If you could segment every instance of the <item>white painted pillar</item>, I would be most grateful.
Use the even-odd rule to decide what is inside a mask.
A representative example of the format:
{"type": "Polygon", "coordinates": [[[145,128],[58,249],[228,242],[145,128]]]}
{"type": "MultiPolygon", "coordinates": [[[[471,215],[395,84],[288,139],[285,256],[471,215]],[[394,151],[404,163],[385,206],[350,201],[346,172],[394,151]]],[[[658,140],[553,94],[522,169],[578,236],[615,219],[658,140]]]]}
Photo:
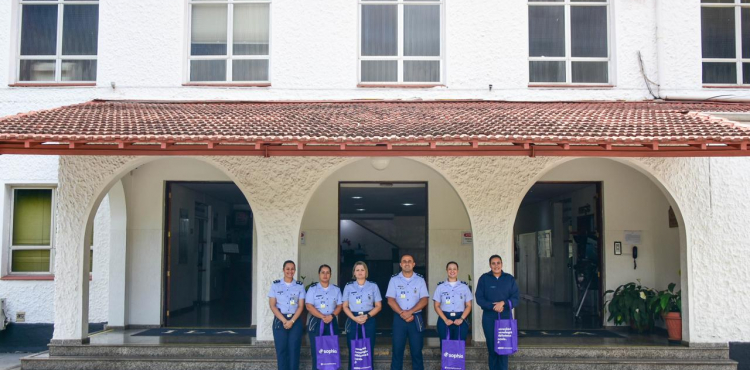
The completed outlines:
{"type": "Polygon", "coordinates": [[[126,304],[125,300],[126,294],[126,239],[127,215],[124,189],[121,181],[118,181],[110,190],[108,194],[110,207],[110,242],[109,279],[109,294],[108,327],[124,327],[126,324],[126,304]]]}

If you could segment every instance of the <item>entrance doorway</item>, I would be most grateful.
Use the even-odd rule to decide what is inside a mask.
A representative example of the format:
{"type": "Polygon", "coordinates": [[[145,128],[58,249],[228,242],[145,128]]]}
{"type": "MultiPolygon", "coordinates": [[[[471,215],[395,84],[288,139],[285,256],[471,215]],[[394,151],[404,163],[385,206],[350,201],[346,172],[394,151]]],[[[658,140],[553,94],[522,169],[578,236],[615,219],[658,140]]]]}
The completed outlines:
{"type": "Polygon", "coordinates": [[[164,319],[165,326],[198,328],[217,327],[243,328],[251,326],[253,214],[245,197],[235,183],[221,182],[166,182],[165,234],[164,319]]]}
{"type": "Polygon", "coordinates": [[[602,248],[603,242],[601,182],[538,182],[529,191],[523,200],[514,224],[515,256],[515,269],[521,300],[516,312],[520,328],[528,330],[552,330],[597,329],[602,327],[602,248]]]}
{"type": "MultiPolygon", "coordinates": [[[[400,271],[400,258],[405,254],[413,255],[416,263],[415,271],[427,279],[428,225],[427,182],[406,183],[380,182],[339,182],[339,282],[342,286],[352,280],[352,268],[357,261],[367,262],[369,273],[369,280],[377,284],[383,297],[383,306],[387,305],[385,295],[390,278],[400,271]]],[[[378,316],[378,328],[390,328],[392,324],[393,311],[385,307],[378,316]]]]}

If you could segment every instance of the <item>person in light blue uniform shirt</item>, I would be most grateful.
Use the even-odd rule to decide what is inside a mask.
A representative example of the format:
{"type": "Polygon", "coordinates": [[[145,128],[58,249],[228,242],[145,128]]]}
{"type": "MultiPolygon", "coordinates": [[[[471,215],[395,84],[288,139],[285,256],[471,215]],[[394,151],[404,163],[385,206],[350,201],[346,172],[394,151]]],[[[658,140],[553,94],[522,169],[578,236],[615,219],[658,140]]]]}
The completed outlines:
{"type": "Polygon", "coordinates": [[[284,279],[274,281],[268,294],[270,307],[275,317],[273,323],[273,333],[278,365],[278,370],[299,370],[301,340],[304,327],[302,322],[297,321],[304,308],[306,294],[302,282],[293,280],[296,272],[296,264],[289,260],[283,263],[284,279]]]}
{"type": "Polygon", "coordinates": [[[321,335],[339,335],[339,330],[337,317],[342,308],[342,299],[341,290],[334,284],[330,284],[331,272],[331,266],[324,264],[319,267],[319,282],[311,284],[306,294],[306,307],[309,313],[308,334],[312,359],[312,370],[317,370],[317,355],[315,338],[321,335]],[[322,321],[324,328],[322,334],[320,328],[322,321]],[[330,331],[332,326],[333,332],[330,331]]]}
{"type": "MultiPolygon", "coordinates": [[[[351,341],[354,340],[358,332],[361,338],[361,327],[364,326],[365,332],[365,336],[369,339],[372,351],[375,347],[376,323],[375,317],[382,309],[382,297],[379,288],[375,283],[366,280],[369,274],[367,265],[363,261],[359,261],[354,264],[353,271],[353,277],[355,280],[348,283],[344,288],[343,301],[343,310],[347,317],[345,328],[347,336],[347,346],[351,347],[351,341]]],[[[349,356],[349,369],[352,370],[351,357],[349,356]]]]}
{"type": "Polygon", "coordinates": [[[433,295],[434,308],[439,317],[437,327],[442,346],[442,340],[446,338],[447,331],[450,331],[450,338],[454,340],[458,339],[465,340],[468,334],[469,326],[467,319],[471,311],[473,296],[470,287],[466,282],[458,281],[458,264],[452,260],[446,266],[448,279],[439,283],[433,295]]]}
{"type": "Polygon", "coordinates": [[[422,353],[423,343],[423,333],[425,326],[422,310],[427,306],[429,295],[424,278],[413,271],[415,264],[413,256],[406,254],[401,257],[400,265],[402,270],[399,274],[393,276],[390,280],[386,294],[389,305],[395,313],[393,321],[393,344],[391,370],[402,370],[406,343],[408,338],[411,353],[413,370],[423,370],[424,366],[422,353]]]}

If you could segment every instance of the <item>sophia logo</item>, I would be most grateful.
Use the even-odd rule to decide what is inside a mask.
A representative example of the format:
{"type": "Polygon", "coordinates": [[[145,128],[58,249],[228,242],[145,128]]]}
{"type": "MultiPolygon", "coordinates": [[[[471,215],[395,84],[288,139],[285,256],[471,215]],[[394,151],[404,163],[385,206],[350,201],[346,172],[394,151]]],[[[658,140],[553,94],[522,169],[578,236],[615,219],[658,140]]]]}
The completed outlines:
{"type": "Polygon", "coordinates": [[[335,349],[326,350],[320,349],[319,352],[319,354],[338,354],[338,351],[335,349]]]}
{"type": "Polygon", "coordinates": [[[447,358],[462,359],[464,358],[464,355],[462,354],[451,354],[447,352],[445,352],[443,356],[447,358]]]}

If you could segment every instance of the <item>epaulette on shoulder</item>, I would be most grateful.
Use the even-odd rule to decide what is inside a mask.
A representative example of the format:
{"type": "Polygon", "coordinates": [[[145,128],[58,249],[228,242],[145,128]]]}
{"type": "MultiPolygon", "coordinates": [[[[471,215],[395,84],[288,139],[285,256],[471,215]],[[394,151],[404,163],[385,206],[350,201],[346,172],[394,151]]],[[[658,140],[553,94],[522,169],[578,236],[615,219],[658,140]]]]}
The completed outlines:
{"type": "Polygon", "coordinates": [[[273,285],[274,284],[280,283],[281,280],[280,279],[278,280],[273,281],[273,285]]]}
{"type": "Polygon", "coordinates": [[[345,285],[350,285],[354,283],[355,283],[355,281],[351,281],[349,282],[345,285]]]}
{"type": "Polygon", "coordinates": [[[298,280],[297,282],[296,280],[296,284],[300,285],[304,285],[304,283],[303,282],[298,280]]]}
{"type": "Polygon", "coordinates": [[[468,283],[464,281],[461,281],[461,283],[468,286],[468,283]]]}
{"type": "Polygon", "coordinates": [[[337,288],[339,287],[339,286],[335,284],[330,284],[337,288]]]}
{"type": "Polygon", "coordinates": [[[398,275],[399,274],[396,274],[392,275],[392,277],[397,277],[398,275]]]}
{"type": "Polygon", "coordinates": [[[443,281],[441,281],[437,283],[438,286],[442,284],[443,283],[445,282],[443,281]]]}
{"type": "MultiPolygon", "coordinates": [[[[318,285],[318,282],[315,282],[311,284],[310,287],[313,287],[318,285]]],[[[298,283],[299,285],[299,282],[298,283]]]]}
{"type": "Polygon", "coordinates": [[[414,274],[419,277],[422,278],[424,278],[424,276],[420,274],[415,272],[414,274]]]}

